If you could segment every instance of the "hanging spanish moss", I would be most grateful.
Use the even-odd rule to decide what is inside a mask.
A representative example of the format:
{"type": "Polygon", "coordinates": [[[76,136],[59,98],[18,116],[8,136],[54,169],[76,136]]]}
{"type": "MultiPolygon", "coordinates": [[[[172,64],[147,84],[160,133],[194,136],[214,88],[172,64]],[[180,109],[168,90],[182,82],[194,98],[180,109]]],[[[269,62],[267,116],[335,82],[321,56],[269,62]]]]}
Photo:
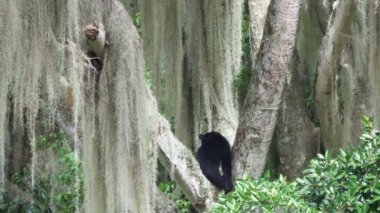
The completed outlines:
{"type": "MultiPolygon", "coordinates": [[[[31,174],[31,186],[34,187],[37,168],[45,164],[37,155],[36,146],[37,123],[41,115],[50,115],[50,122],[63,121],[73,127],[72,134],[74,157],[75,161],[83,160],[85,181],[85,202],[83,209],[88,212],[148,212],[153,209],[154,201],[156,153],[153,143],[154,133],[148,134],[150,126],[147,116],[155,116],[155,104],[143,78],[144,62],[139,36],[123,6],[117,1],[80,1],[76,0],[62,1],[17,1],[2,1],[0,7],[0,21],[3,31],[0,41],[2,47],[0,69],[0,102],[0,146],[1,186],[4,192],[7,175],[4,170],[5,162],[5,144],[13,143],[12,138],[7,136],[9,127],[14,131],[26,129],[26,134],[30,142],[31,158],[29,163],[31,174]],[[94,20],[104,23],[110,42],[102,58],[103,68],[98,70],[90,64],[90,59],[86,53],[90,50],[82,29],[94,20]],[[13,115],[12,122],[14,126],[6,127],[11,110],[13,115]],[[7,97],[12,97],[12,109],[8,108],[10,101],[7,97]]],[[[79,168],[75,168],[77,194],[79,194],[79,168]]],[[[81,201],[77,197],[76,212],[81,211],[81,201]]]]}
{"type": "Polygon", "coordinates": [[[152,86],[162,113],[171,123],[176,136],[190,148],[195,148],[193,143],[197,141],[197,135],[202,132],[214,130],[222,132],[232,142],[236,131],[238,118],[237,107],[237,98],[233,86],[233,82],[240,69],[241,43],[241,32],[242,0],[234,1],[184,1],[170,0],[152,1],[146,0],[141,3],[142,25],[142,32],[144,39],[144,48],[147,60],[148,72],[152,72],[152,86]]]}
{"type": "Polygon", "coordinates": [[[362,126],[360,122],[361,117],[365,114],[376,117],[375,123],[379,123],[379,110],[380,102],[378,84],[379,74],[378,70],[379,66],[378,36],[380,32],[378,1],[364,0],[366,1],[340,1],[340,3],[334,4],[334,15],[328,25],[328,30],[324,39],[319,57],[318,75],[316,87],[316,101],[317,113],[327,149],[331,149],[336,151],[341,147],[355,145],[362,131],[362,126]]]}

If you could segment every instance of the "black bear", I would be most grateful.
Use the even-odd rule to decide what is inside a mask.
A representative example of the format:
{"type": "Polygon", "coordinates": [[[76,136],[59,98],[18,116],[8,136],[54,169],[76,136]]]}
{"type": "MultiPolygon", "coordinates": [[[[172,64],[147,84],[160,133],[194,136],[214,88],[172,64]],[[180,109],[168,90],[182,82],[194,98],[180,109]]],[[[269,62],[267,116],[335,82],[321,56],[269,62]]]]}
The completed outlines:
{"type": "Polygon", "coordinates": [[[233,188],[231,171],[231,155],[230,146],[227,140],[220,133],[212,131],[204,134],[200,134],[199,138],[201,141],[201,145],[197,153],[197,159],[200,165],[201,170],[210,182],[220,189],[224,189],[226,193],[230,192],[233,188]],[[220,174],[219,167],[220,163],[222,166],[223,175],[220,174]]]}

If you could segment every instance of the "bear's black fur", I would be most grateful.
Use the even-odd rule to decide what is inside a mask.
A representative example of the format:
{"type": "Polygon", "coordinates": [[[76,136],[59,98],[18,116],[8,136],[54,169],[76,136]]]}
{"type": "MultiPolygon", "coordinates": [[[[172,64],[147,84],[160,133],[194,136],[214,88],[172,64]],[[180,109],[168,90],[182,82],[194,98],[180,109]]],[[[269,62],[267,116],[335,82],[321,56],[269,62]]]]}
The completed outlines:
{"type": "Polygon", "coordinates": [[[231,163],[231,155],[230,146],[227,140],[220,133],[212,131],[204,134],[200,134],[199,138],[201,141],[201,145],[197,153],[197,159],[200,165],[200,167],[203,173],[208,179],[213,184],[220,189],[224,189],[226,193],[230,192],[233,188],[231,171],[232,168],[231,163]],[[220,174],[219,167],[220,163],[222,166],[223,175],[220,174]]]}

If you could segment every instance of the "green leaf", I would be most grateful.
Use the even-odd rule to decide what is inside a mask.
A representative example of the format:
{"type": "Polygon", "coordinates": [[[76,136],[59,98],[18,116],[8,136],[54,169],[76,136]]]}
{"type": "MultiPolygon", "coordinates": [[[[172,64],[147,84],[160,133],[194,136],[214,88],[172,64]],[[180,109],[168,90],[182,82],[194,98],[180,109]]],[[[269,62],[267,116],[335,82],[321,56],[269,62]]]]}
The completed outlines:
{"type": "Polygon", "coordinates": [[[317,157],[320,159],[325,159],[325,156],[319,153],[318,152],[317,157]]]}

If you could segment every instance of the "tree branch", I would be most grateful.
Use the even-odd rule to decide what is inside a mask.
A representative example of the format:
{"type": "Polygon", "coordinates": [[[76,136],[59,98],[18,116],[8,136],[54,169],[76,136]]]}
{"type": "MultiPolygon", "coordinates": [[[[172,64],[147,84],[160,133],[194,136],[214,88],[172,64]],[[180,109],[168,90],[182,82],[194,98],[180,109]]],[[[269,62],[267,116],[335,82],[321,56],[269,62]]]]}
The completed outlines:
{"type": "Polygon", "coordinates": [[[202,173],[198,163],[191,151],[182,144],[173,134],[170,129],[170,125],[165,119],[160,116],[158,128],[159,136],[158,140],[159,150],[159,160],[164,166],[166,170],[172,174],[172,177],[181,188],[185,195],[193,204],[197,210],[202,211],[209,209],[217,200],[217,189],[209,183],[209,182],[202,173]]]}

